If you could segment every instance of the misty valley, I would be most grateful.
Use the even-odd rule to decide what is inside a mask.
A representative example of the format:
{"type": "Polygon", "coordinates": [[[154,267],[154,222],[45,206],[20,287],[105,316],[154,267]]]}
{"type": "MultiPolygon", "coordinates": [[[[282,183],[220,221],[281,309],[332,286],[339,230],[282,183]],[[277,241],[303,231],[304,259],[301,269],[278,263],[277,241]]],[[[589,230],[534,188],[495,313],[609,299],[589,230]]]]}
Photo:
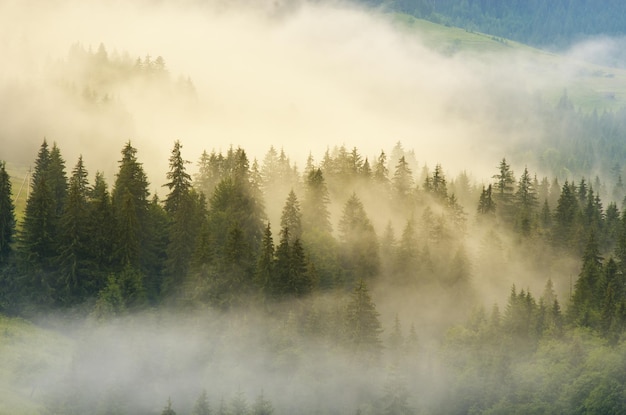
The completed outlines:
{"type": "Polygon", "coordinates": [[[577,0],[555,8],[571,17],[567,27],[543,7],[477,1],[258,1],[138,1],[123,3],[60,1],[52,5],[26,0],[24,5],[0,2],[0,48],[7,63],[0,68],[0,396],[0,415],[167,415],[356,414],[369,415],[484,414],[626,414],[626,161],[626,65],[621,48],[620,28],[623,5],[607,5],[583,26],[585,6],[577,0]]]}

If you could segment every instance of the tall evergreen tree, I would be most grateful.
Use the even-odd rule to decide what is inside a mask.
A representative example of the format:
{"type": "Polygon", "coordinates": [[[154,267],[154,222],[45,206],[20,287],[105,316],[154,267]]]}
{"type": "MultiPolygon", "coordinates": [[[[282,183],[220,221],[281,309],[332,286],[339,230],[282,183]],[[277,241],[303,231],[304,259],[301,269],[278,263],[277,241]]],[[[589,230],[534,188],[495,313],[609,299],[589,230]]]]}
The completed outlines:
{"type": "Polygon", "coordinates": [[[347,279],[346,284],[351,287],[357,279],[371,277],[378,274],[380,266],[379,248],[376,234],[372,225],[359,198],[353,193],[344,206],[343,212],[339,223],[340,244],[342,264],[346,272],[347,279]]]}
{"type": "Polygon", "coordinates": [[[487,188],[483,187],[480,197],[478,206],[477,211],[480,216],[491,216],[495,214],[496,207],[492,197],[492,186],[490,183],[487,188]]]}
{"type": "Polygon", "coordinates": [[[376,306],[372,300],[366,283],[361,279],[355,287],[346,311],[346,332],[348,345],[351,347],[355,354],[364,356],[369,359],[378,359],[382,350],[382,342],[380,337],[382,333],[382,328],[379,318],[379,314],[376,310],[376,306]]]}
{"type": "Polygon", "coordinates": [[[191,187],[191,176],[186,172],[185,165],[189,163],[182,158],[181,152],[182,146],[179,140],[176,140],[169,161],[169,170],[166,175],[168,182],[164,185],[170,190],[164,202],[165,211],[171,216],[176,212],[187,197],[191,187]]]}
{"type": "Polygon", "coordinates": [[[26,256],[26,263],[32,266],[42,267],[47,269],[51,268],[51,260],[56,257],[56,226],[57,222],[55,197],[52,187],[52,181],[49,174],[50,152],[46,141],[44,140],[39,150],[31,180],[31,190],[26,205],[20,239],[22,251],[26,256]]]}
{"type": "Polygon", "coordinates": [[[498,215],[508,221],[510,221],[513,214],[513,202],[515,181],[513,172],[510,166],[504,157],[500,163],[498,169],[498,174],[494,175],[493,177],[496,181],[494,188],[495,192],[495,200],[498,207],[498,215]]]}
{"type": "Polygon", "coordinates": [[[332,227],[330,221],[330,214],[328,208],[330,202],[329,195],[325,180],[323,175],[321,169],[316,169],[310,173],[306,180],[305,195],[302,206],[302,211],[303,231],[311,233],[316,231],[323,233],[328,233],[332,232],[332,227]]]}
{"type": "Polygon", "coordinates": [[[128,266],[141,270],[143,255],[147,240],[146,226],[149,204],[148,182],[141,163],[137,161],[137,150],[128,142],[122,150],[122,158],[119,163],[119,170],[117,174],[112,194],[112,204],[115,221],[115,249],[114,253],[118,269],[128,266]]]}
{"type": "Polygon", "coordinates": [[[184,280],[188,273],[200,228],[206,212],[204,206],[204,199],[192,189],[191,178],[186,172],[185,166],[187,162],[182,159],[180,142],[176,141],[169,160],[170,164],[167,175],[169,192],[164,203],[164,209],[167,214],[169,221],[166,253],[167,259],[165,263],[166,270],[165,291],[169,294],[180,293],[184,280]]]}
{"type": "Polygon", "coordinates": [[[404,156],[402,156],[399,160],[397,165],[396,165],[392,181],[393,188],[395,197],[402,202],[406,202],[409,195],[412,192],[414,184],[413,174],[404,156]]]}
{"type": "Polygon", "coordinates": [[[60,287],[61,302],[68,304],[83,300],[90,294],[96,294],[89,274],[94,265],[90,258],[88,226],[88,202],[90,190],[87,178],[88,174],[84,166],[82,156],[80,156],[70,178],[65,208],[60,221],[60,233],[59,244],[60,244],[58,261],[60,277],[59,283],[60,287]]]}
{"type": "Polygon", "coordinates": [[[578,325],[596,328],[600,317],[600,304],[601,300],[600,285],[600,281],[602,277],[602,259],[594,233],[592,233],[589,238],[582,258],[583,264],[579,277],[575,284],[575,289],[572,298],[568,313],[570,321],[578,325]]]}
{"type": "Polygon", "coordinates": [[[293,241],[302,237],[302,228],[300,206],[297,198],[293,190],[291,190],[283,209],[281,217],[281,228],[289,228],[290,242],[293,243],[293,241]]]}
{"type": "Polygon", "coordinates": [[[556,246],[564,248],[571,248],[576,246],[577,241],[575,240],[578,230],[578,214],[579,210],[574,188],[566,181],[563,186],[561,194],[559,198],[554,216],[552,231],[552,241],[556,246]]]}
{"type": "Polygon", "coordinates": [[[0,267],[6,264],[12,251],[12,245],[15,232],[15,220],[14,205],[11,192],[11,182],[8,174],[6,170],[6,166],[4,161],[0,161],[0,267]]]}
{"type": "Polygon", "coordinates": [[[537,201],[536,196],[536,191],[527,168],[525,168],[523,173],[520,178],[514,199],[514,203],[517,212],[516,217],[516,226],[523,235],[528,235],[530,234],[534,219],[537,201]]]}
{"type": "Polygon", "coordinates": [[[198,398],[192,410],[191,415],[211,415],[211,409],[209,404],[208,397],[206,390],[203,390],[201,394],[198,398]]]}

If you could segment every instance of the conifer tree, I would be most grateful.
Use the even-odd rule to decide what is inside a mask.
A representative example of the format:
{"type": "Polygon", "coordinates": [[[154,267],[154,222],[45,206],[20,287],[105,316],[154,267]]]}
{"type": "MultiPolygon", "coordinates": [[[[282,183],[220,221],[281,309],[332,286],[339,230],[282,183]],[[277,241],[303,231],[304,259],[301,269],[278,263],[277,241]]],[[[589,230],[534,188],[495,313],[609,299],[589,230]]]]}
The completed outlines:
{"type": "Polygon", "coordinates": [[[89,193],[88,174],[84,166],[82,156],[80,156],[70,178],[65,208],[60,220],[59,257],[57,261],[59,266],[60,278],[59,285],[64,297],[60,300],[67,304],[82,300],[89,294],[96,294],[89,273],[94,264],[89,256],[89,246],[90,238],[88,226],[88,201],[89,193]]]}
{"type": "Polygon", "coordinates": [[[307,178],[305,196],[302,206],[302,211],[303,231],[310,233],[316,232],[327,233],[332,233],[332,228],[330,221],[330,214],[328,210],[328,206],[330,202],[329,195],[325,180],[323,175],[321,169],[316,169],[311,172],[307,178]]]}
{"type": "Polygon", "coordinates": [[[247,400],[244,393],[239,389],[233,397],[230,402],[230,415],[248,415],[249,413],[248,405],[247,400]]]}
{"type": "Polygon", "coordinates": [[[295,239],[301,239],[302,235],[302,229],[300,207],[298,200],[293,190],[291,190],[283,209],[281,217],[281,228],[289,228],[290,241],[292,244],[295,239]]]}
{"type": "Polygon", "coordinates": [[[501,217],[508,221],[510,221],[513,214],[512,207],[513,207],[514,187],[515,181],[513,172],[509,164],[507,163],[505,158],[503,158],[498,167],[499,173],[493,176],[496,181],[494,188],[495,192],[495,200],[498,207],[498,212],[501,217]]]}
{"type": "Polygon", "coordinates": [[[366,282],[360,280],[355,287],[346,311],[346,332],[348,344],[357,355],[363,355],[367,358],[372,359],[377,359],[381,353],[382,347],[382,342],[380,337],[382,333],[382,327],[379,320],[379,315],[369,293],[366,282]]]}
{"type": "Polygon", "coordinates": [[[406,202],[409,195],[412,192],[414,184],[413,174],[404,156],[402,156],[399,160],[397,165],[396,165],[392,181],[393,188],[395,197],[402,202],[406,202]]]}
{"type": "Polygon", "coordinates": [[[337,254],[336,241],[333,236],[328,207],[330,202],[328,190],[321,169],[315,169],[308,174],[305,185],[305,193],[302,203],[302,220],[303,240],[306,244],[307,255],[316,266],[319,277],[319,286],[324,289],[333,287],[340,278],[341,271],[337,254]]]}
{"type": "Polygon", "coordinates": [[[260,251],[258,258],[256,270],[256,284],[264,298],[268,298],[273,294],[274,290],[273,285],[274,281],[275,263],[275,250],[270,223],[268,223],[264,233],[260,251]]]}
{"type": "Polygon", "coordinates": [[[534,219],[534,214],[537,202],[536,199],[536,191],[535,189],[527,168],[526,167],[519,181],[514,200],[517,212],[516,217],[516,226],[522,234],[526,236],[530,234],[534,219]]]}
{"type": "Polygon", "coordinates": [[[389,171],[387,167],[387,157],[384,151],[381,150],[381,152],[379,156],[376,160],[374,167],[373,176],[374,180],[379,183],[384,185],[388,184],[389,180],[389,171]]]}
{"type": "MultiPolygon", "coordinates": [[[[58,219],[57,214],[57,202],[52,186],[55,181],[50,176],[50,165],[51,161],[50,154],[46,140],[44,140],[41,146],[36,160],[31,183],[32,188],[27,201],[20,238],[22,250],[26,257],[26,264],[47,270],[51,269],[53,260],[57,255],[58,240],[56,240],[58,219]]],[[[48,281],[47,286],[53,282],[48,281]]]]}
{"type": "Polygon", "coordinates": [[[14,205],[11,193],[11,182],[8,174],[6,170],[6,165],[4,161],[0,161],[0,267],[6,264],[12,251],[12,245],[15,232],[15,220],[14,205]]]}
{"type": "Polygon", "coordinates": [[[270,401],[265,398],[263,391],[258,395],[252,409],[252,415],[271,415],[274,413],[274,409],[270,401]]]}
{"type": "Polygon", "coordinates": [[[203,390],[201,394],[198,398],[192,410],[191,415],[211,415],[211,411],[206,390],[203,390]]]}
{"type": "Polygon", "coordinates": [[[340,241],[342,265],[346,271],[346,275],[348,279],[346,282],[350,287],[358,278],[367,278],[378,274],[380,266],[379,250],[377,236],[371,223],[359,198],[353,193],[344,206],[343,212],[339,224],[340,241]]]}
{"type": "Polygon", "coordinates": [[[478,206],[477,211],[480,216],[491,216],[495,214],[496,208],[495,204],[492,197],[492,186],[490,183],[487,188],[483,187],[480,197],[478,206]]]}
{"type": "Polygon", "coordinates": [[[186,172],[185,166],[187,162],[182,159],[180,142],[176,141],[169,160],[170,166],[167,175],[169,192],[164,203],[164,209],[169,218],[167,245],[166,251],[167,259],[165,263],[166,270],[165,291],[171,294],[179,292],[182,287],[182,283],[188,273],[193,253],[195,252],[195,245],[205,212],[202,197],[192,189],[191,178],[186,172]]]}
{"type": "MultiPolygon", "coordinates": [[[[114,232],[113,225],[113,214],[110,196],[104,176],[101,172],[97,172],[94,180],[94,184],[90,192],[88,204],[87,225],[87,233],[89,236],[89,245],[88,243],[89,256],[94,264],[95,272],[100,274],[103,277],[109,270],[111,265],[113,250],[113,238],[114,232]]],[[[101,285],[96,290],[102,287],[101,285]]]]}
{"type": "Polygon", "coordinates": [[[578,203],[575,194],[575,188],[566,181],[563,186],[554,215],[552,231],[552,241],[556,246],[564,248],[571,248],[577,245],[575,239],[578,229],[578,211],[579,213],[578,203]]]}
{"type": "Polygon", "coordinates": [[[165,211],[171,216],[180,208],[182,203],[186,200],[191,187],[191,176],[186,172],[185,165],[190,162],[183,160],[181,153],[182,146],[179,140],[176,140],[169,161],[169,170],[166,175],[168,182],[164,185],[170,190],[164,202],[165,211]]]}
{"type": "Polygon", "coordinates": [[[602,275],[602,260],[594,233],[592,233],[589,238],[582,259],[583,263],[581,272],[576,283],[570,306],[568,310],[569,320],[578,325],[589,327],[596,327],[599,319],[601,296],[599,286],[602,275]]]}
{"type": "Polygon", "coordinates": [[[117,174],[112,194],[112,204],[115,221],[115,256],[118,267],[130,266],[140,270],[142,263],[142,255],[146,242],[146,226],[149,204],[148,182],[142,166],[137,159],[137,150],[128,142],[122,150],[122,158],[119,163],[119,170],[117,174]]]}
{"type": "Polygon", "coordinates": [[[167,404],[161,413],[161,415],[176,415],[176,413],[172,408],[172,404],[171,399],[168,398],[168,400],[167,404]]]}

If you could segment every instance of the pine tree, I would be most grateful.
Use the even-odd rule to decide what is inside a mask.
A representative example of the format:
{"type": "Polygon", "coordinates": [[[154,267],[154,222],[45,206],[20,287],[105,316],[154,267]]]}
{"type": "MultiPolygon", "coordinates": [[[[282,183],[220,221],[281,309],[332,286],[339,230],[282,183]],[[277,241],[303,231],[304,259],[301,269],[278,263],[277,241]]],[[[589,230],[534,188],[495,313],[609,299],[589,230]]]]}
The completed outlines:
{"type": "Polygon", "coordinates": [[[379,157],[378,157],[374,166],[373,177],[375,181],[381,184],[385,185],[389,183],[389,172],[387,166],[387,157],[384,151],[381,150],[379,157]]]}
{"type": "Polygon", "coordinates": [[[281,217],[281,228],[289,228],[290,241],[292,244],[295,239],[301,239],[302,235],[302,229],[300,207],[298,200],[293,190],[291,190],[283,209],[281,217]]]}
{"type": "Polygon", "coordinates": [[[270,401],[265,398],[263,391],[258,395],[256,400],[252,408],[252,415],[273,415],[274,411],[273,407],[270,401]]]}
{"type": "Polygon", "coordinates": [[[478,206],[477,210],[478,214],[482,217],[492,216],[495,214],[496,208],[495,202],[493,201],[492,194],[492,186],[490,183],[487,188],[483,187],[480,197],[478,206]]]}
{"type": "Polygon", "coordinates": [[[164,202],[165,211],[171,216],[180,208],[182,203],[186,199],[191,188],[191,176],[186,172],[185,165],[190,162],[183,160],[181,153],[182,146],[177,139],[174,145],[169,161],[169,170],[166,176],[168,182],[164,185],[170,190],[164,202]]]}
{"type": "Polygon", "coordinates": [[[346,284],[350,286],[359,278],[367,278],[378,274],[380,267],[380,263],[378,242],[376,234],[372,225],[359,198],[353,193],[344,206],[343,212],[339,223],[340,243],[342,264],[346,272],[347,279],[346,284]]]}
{"type": "Polygon", "coordinates": [[[255,278],[256,276],[256,284],[260,291],[263,298],[269,298],[274,293],[273,283],[274,283],[273,279],[275,271],[275,249],[271,229],[269,221],[264,233],[260,251],[258,257],[255,278]]]}
{"type": "Polygon", "coordinates": [[[599,319],[601,295],[599,289],[599,285],[602,274],[602,259],[595,236],[592,232],[588,240],[582,260],[583,260],[582,269],[578,279],[575,284],[575,288],[570,306],[568,310],[569,320],[577,325],[589,327],[596,327],[599,319]]]}
{"type": "Polygon", "coordinates": [[[406,202],[409,195],[412,192],[414,184],[413,174],[403,155],[396,165],[392,182],[395,197],[402,202],[406,202]]]}
{"type": "Polygon", "coordinates": [[[513,196],[515,180],[513,172],[510,167],[505,158],[503,158],[498,167],[499,173],[493,176],[496,181],[494,190],[496,192],[494,196],[498,209],[499,215],[509,222],[513,213],[512,209],[513,203],[513,196]]]}
{"type": "Polygon", "coordinates": [[[50,269],[52,260],[56,255],[56,205],[49,175],[50,153],[45,139],[40,148],[32,176],[32,187],[26,205],[20,239],[22,251],[26,256],[26,264],[50,269]]]}
{"type": "Polygon", "coordinates": [[[233,397],[230,402],[230,415],[249,415],[248,404],[245,395],[241,390],[238,390],[236,394],[233,397]]]}
{"type": "Polygon", "coordinates": [[[332,233],[332,228],[330,221],[330,214],[328,210],[328,206],[330,202],[329,195],[325,180],[320,168],[311,172],[307,178],[305,196],[302,206],[302,211],[303,231],[306,233],[311,233],[316,231],[324,233],[332,233]]]}
{"type": "Polygon", "coordinates": [[[209,404],[208,397],[206,390],[203,390],[201,394],[198,398],[192,410],[191,415],[211,415],[211,409],[209,404]]]}
{"type": "Polygon", "coordinates": [[[88,254],[94,265],[94,273],[100,275],[99,284],[94,288],[97,292],[104,284],[104,277],[110,270],[113,252],[113,240],[114,230],[112,226],[113,220],[113,214],[110,196],[105,179],[101,172],[97,172],[94,180],[94,184],[91,190],[88,205],[87,223],[86,226],[89,237],[88,254]]]}
{"type": "Polygon", "coordinates": [[[525,168],[523,173],[520,178],[515,196],[515,205],[517,210],[516,221],[516,226],[523,235],[528,236],[530,233],[533,226],[534,214],[537,202],[535,189],[527,168],[525,168]]]}
{"type": "Polygon", "coordinates": [[[193,253],[195,252],[195,244],[203,218],[206,212],[203,203],[203,198],[192,189],[191,178],[185,171],[186,162],[182,159],[180,142],[176,141],[170,160],[170,169],[167,175],[169,181],[166,185],[170,191],[165,200],[164,208],[169,218],[167,252],[165,290],[168,294],[176,294],[182,287],[182,283],[188,273],[193,253]]]}
{"type": "Polygon", "coordinates": [[[441,165],[437,164],[433,173],[431,177],[426,179],[424,186],[425,190],[431,193],[435,198],[439,200],[444,201],[448,198],[447,186],[445,176],[442,169],[441,165]]]}
{"type": "Polygon", "coordinates": [[[563,186],[554,215],[552,231],[552,240],[555,246],[566,248],[571,248],[577,245],[575,239],[577,232],[577,224],[579,210],[574,188],[566,181],[563,186]]]}
{"type": "Polygon", "coordinates": [[[176,413],[172,408],[172,404],[171,399],[168,398],[168,401],[166,406],[161,413],[161,415],[176,415],[176,413]]]}
{"type": "Polygon", "coordinates": [[[128,142],[122,150],[122,158],[119,163],[119,170],[117,174],[112,194],[112,204],[115,221],[115,256],[118,267],[132,266],[136,269],[140,269],[142,264],[142,255],[146,242],[146,223],[149,201],[148,182],[142,166],[137,159],[137,150],[128,142]]]}
{"type": "Polygon", "coordinates": [[[379,320],[379,315],[369,293],[366,283],[362,279],[356,285],[346,311],[346,332],[348,344],[357,355],[363,355],[367,358],[374,359],[378,358],[382,349],[382,342],[380,338],[382,331],[382,327],[379,320]]]}
{"type": "Polygon", "coordinates": [[[15,219],[14,206],[11,193],[11,182],[8,174],[6,170],[6,166],[4,161],[0,161],[0,267],[7,263],[12,251],[12,245],[15,232],[15,227],[16,223],[15,219]]]}
{"type": "Polygon", "coordinates": [[[89,242],[90,238],[88,224],[88,201],[89,193],[88,174],[83,163],[82,156],[80,156],[71,176],[64,210],[60,220],[60,254],[57,260],[59,265],[60,278],[59,285],[63,297],[61,301],[68,304],[83,300],[89,294],[95,293],[89,273],[94,264],[89,256],[89,242]]]}

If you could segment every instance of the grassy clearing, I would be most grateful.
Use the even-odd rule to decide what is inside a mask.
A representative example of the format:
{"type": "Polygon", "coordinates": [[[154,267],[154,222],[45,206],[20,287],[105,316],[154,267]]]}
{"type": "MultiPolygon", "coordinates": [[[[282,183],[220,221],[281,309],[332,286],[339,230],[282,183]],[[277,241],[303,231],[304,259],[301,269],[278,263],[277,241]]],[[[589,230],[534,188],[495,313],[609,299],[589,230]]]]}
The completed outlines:
{"type": "Polygon", "coordinates": [[[68,339],[57,333],[40,328],[24,320],[17,318],[10,318],[0,315],[0,415],[22,415],[39,414],[42,404],[46,398],[44,390],[58,382],[70,363],[72,352],[72,342],[68,339]]]}
{"type": "Polygon", "coordinates": [[[549,79],[559,79],[563,81],[554,83],[553,87],[544,91],[539,91],[543,97],[557,104],[565,89],[576,107],[584,111],[593,111],[616,110],[626,106],[626,70],[599,66],[535,48],[513,41],[463,29],[441,25],[402,14],[396,14],[394,18],[394,23],[408,32],[419,36],[427,47],[449,56],[461,54],[480,58],[480,54],[494,54],[505,53],[520,54],[536,67],[534,76],[545,76],[549,79]]]}

